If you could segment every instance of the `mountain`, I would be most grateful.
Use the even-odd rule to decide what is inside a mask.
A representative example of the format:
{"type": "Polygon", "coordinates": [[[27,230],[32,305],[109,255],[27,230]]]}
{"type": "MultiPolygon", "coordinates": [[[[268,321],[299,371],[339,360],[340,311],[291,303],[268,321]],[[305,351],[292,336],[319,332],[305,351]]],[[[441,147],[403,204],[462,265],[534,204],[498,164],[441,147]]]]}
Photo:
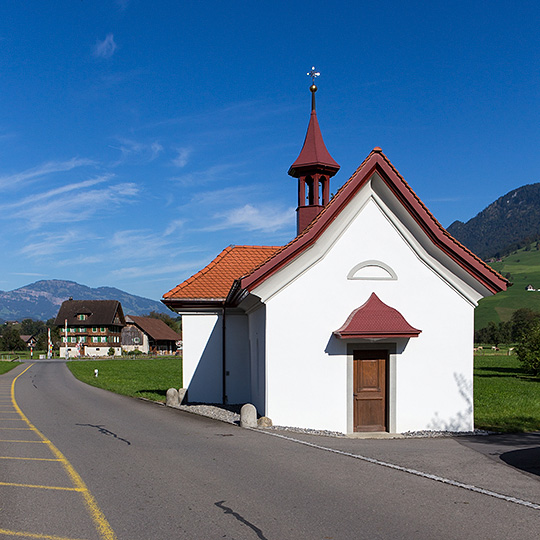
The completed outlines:
{"type": "Polygon", "coordinates": [[[31,318],[35,320],[46,320],[56,316],[62,302],[72,297],[77,300],[116,300],[120,301],[125,314],[144,315],[152,311],[170,314],[172,312],[160,302],[134,295],[112,287],[104,287],[92,288],[71,281],[57,280],[42,280],[8,292],[0,291],[0,320],[21,320],[25,318],[31,318]]]}
{"type": "Polygon", "coordinates": [[[523,186],[512,191],[501,197],[491,204],[476,216],[465,223],[457,220],[447,228],[448,232],[477,255],[484,259],[504,255],[540,239],[540,182],[523,186]]]}

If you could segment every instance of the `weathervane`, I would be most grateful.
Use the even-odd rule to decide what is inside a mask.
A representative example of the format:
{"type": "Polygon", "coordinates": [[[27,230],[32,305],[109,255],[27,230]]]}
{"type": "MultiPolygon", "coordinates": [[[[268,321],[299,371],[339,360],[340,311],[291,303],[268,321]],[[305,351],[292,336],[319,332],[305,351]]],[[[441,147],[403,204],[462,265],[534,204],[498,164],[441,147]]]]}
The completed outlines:
{"type": "Polygon", "coordinates": [[[312,84],[315,84],[315,78],[319,76],[320,76],[320,72],[316,71],[314,65],[311,69],[311,71],[306,74],[312,78],[312,84]]]}
{"type": "Polygon", "coordinates": [[[319,76],[320,76],[320,72],[316,71],[314,66],[310,69],[312,70],[306,74],[312,78],[312,85],[310,86],[310,90],[312,94],[312,100],[311,107],[312,111],[315,111],[315,92],[317,91],[317,87],[315,84],[315,78],[319,76]]]}

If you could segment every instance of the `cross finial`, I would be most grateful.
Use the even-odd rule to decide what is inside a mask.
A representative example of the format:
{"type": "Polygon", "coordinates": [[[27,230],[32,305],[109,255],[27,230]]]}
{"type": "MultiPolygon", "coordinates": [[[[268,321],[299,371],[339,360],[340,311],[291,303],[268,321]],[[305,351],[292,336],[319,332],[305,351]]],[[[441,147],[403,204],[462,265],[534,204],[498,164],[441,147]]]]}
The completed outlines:
{"type": "Polygon", "coordinates": [[[316,71],[314,65],[311,69],[311,71],[306,74],[312,78],[312,84],[314,84],[315,78],[319,76],[320,76],[320,72],[316,71]]]}

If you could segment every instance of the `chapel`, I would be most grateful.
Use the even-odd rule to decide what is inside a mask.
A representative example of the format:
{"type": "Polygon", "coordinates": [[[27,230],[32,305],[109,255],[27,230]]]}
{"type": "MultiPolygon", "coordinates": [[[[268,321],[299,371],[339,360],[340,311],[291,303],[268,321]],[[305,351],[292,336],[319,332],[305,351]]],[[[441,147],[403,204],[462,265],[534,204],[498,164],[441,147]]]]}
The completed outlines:
{"type": "Polygon", "coordinates": [[[325,146],[316,113],[316,86],[312,80],[310,120],[302,149],[288,171],[298,184],[297,235],[284,246],[228,246],[204,268],[163,295],[163,303],[183,316],[183,381],[190,402],[254,404],[260,416],[269,416],[275,425],[345,432],[469,431],[473,429],[473,337],[474,309],[480,299],[506,289],[508,281],[452,237],[439,223],[379,147],[374,148],[332,198],[329,184],[340,168],[325,146]]]}

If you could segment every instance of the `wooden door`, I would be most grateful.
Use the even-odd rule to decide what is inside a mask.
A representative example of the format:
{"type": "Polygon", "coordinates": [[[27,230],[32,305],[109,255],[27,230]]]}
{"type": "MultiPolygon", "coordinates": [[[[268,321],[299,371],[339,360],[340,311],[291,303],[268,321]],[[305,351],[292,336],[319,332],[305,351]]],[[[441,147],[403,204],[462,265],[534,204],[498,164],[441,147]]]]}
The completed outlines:
{"type": "Polygon", "coordinates": [[[353,354],[354,364],[354,385],[353,389],[354,409],[354,431],[387,431],[386,381],[388,350],[355,350],[353,354]]]}

